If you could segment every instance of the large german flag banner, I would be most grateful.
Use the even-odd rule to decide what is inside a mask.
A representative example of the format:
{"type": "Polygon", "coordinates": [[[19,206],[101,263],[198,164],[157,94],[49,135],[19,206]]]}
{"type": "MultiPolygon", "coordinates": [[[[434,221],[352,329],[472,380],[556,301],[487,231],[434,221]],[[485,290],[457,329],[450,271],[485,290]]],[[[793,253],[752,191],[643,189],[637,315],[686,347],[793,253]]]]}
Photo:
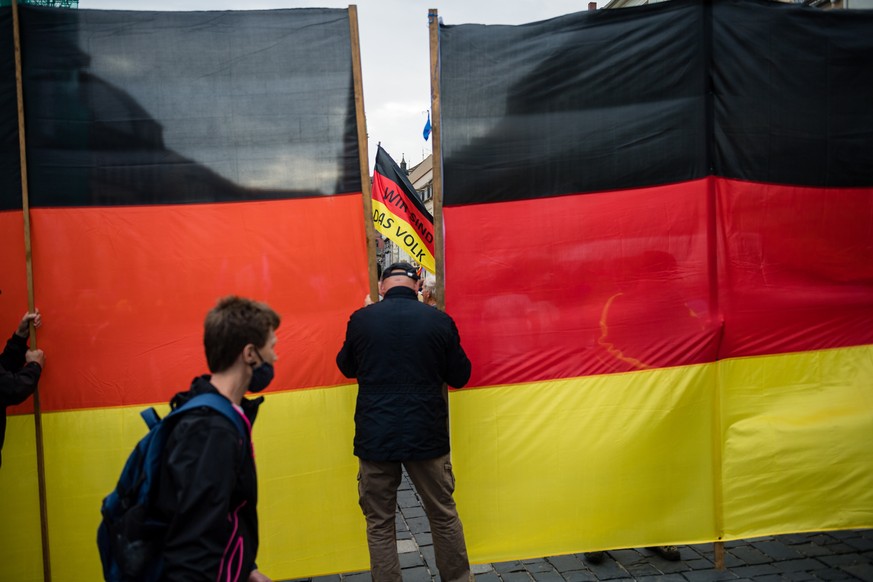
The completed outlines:
{"type": "MultiPolygon", "coordinates": [[[[267,393],[254,432],[260,487],[261,569],[277,579],[364,568],[367,562],[365,534],[354,486],[357,467],[352,451],[354,388],[337,372],[334,361],[349,313],[359,305],[368,285],[348,10],[311,9],[245,12],[131,12],[45,9],[20,7],[35,302],[45,317],[38,339],[48,358],[40,386],[45,451],[46,509],[53,580],[97,580],[102,576],[95,542],[102,498],[113,489],[127,455],[147,430],[138,411],[157,402],[163,415],[168,399],[206,369],[202,346],[202,320],[219,297],[234,293],[269,302],[281,315],[276,378],[267,393]]],[[[32,407],[11,408],[0,477],[0,580],[43,580],[32,407]]],[[[0,331],[11,334],[27,306],[10,9],[0,8],[0,271],[0,331]]]]}
{"type": "Polygon", "coordinates": [[[419,264],[432,273],[435,273],[434,243],[434,228],[432,215],[425,207],[405,174],[385,150],[378,145],[373,178],[372,197],[373,219],[375,229],[396,244],[419,264]]]}
{"type": "Polygon", "coordinates": [[[734,0],[704,2],[679,0],[637,8],[586,12],[521,26],[441,26],[439,32],[446,245],[446,308],[455,319],[474,367],[470,388],[451,393],[453,455],[458,479],[457,497],[474,562],[601,549],[722,540],[777,533],[873,526],[873,192],[873,14],[734,0]]]}

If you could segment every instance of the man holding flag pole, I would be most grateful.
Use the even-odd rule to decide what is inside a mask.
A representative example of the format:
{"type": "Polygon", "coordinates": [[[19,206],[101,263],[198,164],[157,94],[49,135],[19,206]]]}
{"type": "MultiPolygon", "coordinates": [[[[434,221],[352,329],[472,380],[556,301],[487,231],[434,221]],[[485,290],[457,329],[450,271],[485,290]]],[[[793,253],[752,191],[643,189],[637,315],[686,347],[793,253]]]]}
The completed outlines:
{"type": "Polygon", "coordinates": [[[452,469],[448,428],[448,405],[443,393],[443,384],[461,389],[470,378],[471,364],[462,347],[457,327],[449,315],[417,300],[418,273],[410,263],[399,262],[391,265],[382,274],[379,291],[384,300],[355,311],[349,319],[345,341],[336,358],[337,367],[347,378],[357,378],[358,386],[355,414],[354,454],[359,458],[358,489],[360,505],[366,519],[372,578],[374,582],[402,582],[401,569],[397,552],[395,524],[396,495],[404,467],[421,499],[431,527],[436,561],[441,579],[447,582],[468,582],[472,579],[462,524],[453,497],[455,478],[452,469]]]}

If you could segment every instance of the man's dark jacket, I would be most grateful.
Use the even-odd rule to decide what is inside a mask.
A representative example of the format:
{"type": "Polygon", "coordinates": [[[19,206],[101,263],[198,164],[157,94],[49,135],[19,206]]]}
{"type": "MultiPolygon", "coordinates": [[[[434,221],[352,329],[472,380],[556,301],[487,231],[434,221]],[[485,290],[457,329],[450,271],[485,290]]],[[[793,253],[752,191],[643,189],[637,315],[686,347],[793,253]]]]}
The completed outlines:
{"type": "Polygon", "coordinates": [[[439,310],[418,301],[416,291],[406,287],[395,287],[388,290],[382,301],[354,312],[348,323],[345,342],[336,359],[339,369],[346,377],[357,378],[359,387],[355,416],[354,454],[365,461],[398,461],[430,459],[447,454],[450,449],[447,426],[448,410],[443,394],[443,383],[455,388],[462,388],[470,378],[471,364],[461,346],[457,328],[451,317],[439,310]]]}
{"type": "MultiPolygon", "coordinates": [[[[41,366],[35,362],[25,363],[25,355],[27,351],[27,339],[14,334],[7,342],[4,350],[0,356],[0,406],[4,410],[0,420],[0,452],[5,441],[6,421],[6,407],[22,403],[36,390],[41,372],[41,366]]],[[[2,465],[2,456],[0,456],[0,465],[2,465]]]]}
{"type": "MultiPolygon", "coordinates": [[[[154,504],[159,519],[169,524],[164,550],[162,581],[183,581],[246,580],[255,563],[258,547],[257,480],[250,438],[244,438],[230,420],[211,408],[203,407],[185,413],[173,428],[166,442],[157,495],[154,504]]],[[[170,403],[174,409],[196,395],[206,393],[218,393],[206,375],[194,380],[189,391],[178,393],[170,403]]],[[[243,399],[241,406],[250,424],[254,422],[262,398],[251,400],[243,399]]]]}

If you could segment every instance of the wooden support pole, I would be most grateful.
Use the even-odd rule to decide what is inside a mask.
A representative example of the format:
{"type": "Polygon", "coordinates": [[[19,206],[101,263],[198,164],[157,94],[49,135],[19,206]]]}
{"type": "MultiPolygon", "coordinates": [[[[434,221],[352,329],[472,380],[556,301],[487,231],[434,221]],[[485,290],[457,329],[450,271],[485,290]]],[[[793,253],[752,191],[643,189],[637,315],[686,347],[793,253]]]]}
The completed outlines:
{"type": "MultiPolygon", "coordinates": [[[[438,9],[429,9],[428,15],[430,48],[431,104],[432,167],[432,173],[434,233],[434,250],[437,302],[436,308],[445,311],[445,263],[443,217],[443,196],[442,173],[440,89],[439,21],[438,9]]],[[[443,384],[442,391],[444,399],[448,402],[448,386],[443,384]]],[[[450,416],[446,417],[446,426],[450,435],[450,416]]]]}
{"type": "MultiPolygon", "coordinates": [[[[716,571],[725,571],[724,544],[721,540],[724,534],[723,452],[724,439],[722,418],[723,414],[722,387],[719,373],[715,375],[712,386],[713,392],[712,424],[713,428],[712,441],[714,519],[718,541],[714,541],[714,559],[716,571]]],[[[710,316],[713,321],[718,321],[720,311],[717,275],[718,266],[717,239],[717,197],[713,180],[711,176],[707,180],[707,227],[708,264],[709,276],[709,302],[710,316]]]]}
{"type": "Polygon", "coordinates": [[[357,9],[357,5],[349,5],[349,17],[353,78],[355,101],[361,184],[367,245],[369,281],[369,291],[371,300],[375,302],[379,299],[375,241],[376,233],[372,218],[373,216],[369,166],[368,141],[364,103],[357,9]]]}
{"type": "Polygon", "coordinates": [[[725,571],[724,548],[724,542],[714,542],[714,548],[715,568],[720,571],[725,571]]]}
{"type": "Polygon", "coordinates": [[[445,259],[443,213],[443,194],[441,138],[440,78],[439,32],[439,21],[437,9],[430,9],[428,14],[430,37],[431,108],[433,198],[434,238],[436,289],[438,302],[437,306],[440,310],[445,310],[445,259]]]}
{"type": "MultiPolygon", "coordinates": [[[[22,203],[24,227],[24,238],[28,303],[28,310],[32,312],[35,308],[35,301],[33,277],[31,233],[27,171],[25,125],[21,49],[18,5],[17,0],[11,0],[12,11],[14,52],[16,83],[22,203]]],[[[47,509],[44,444],[39,393],[38,387],[34,392],[33,397],[37,461],[38,488],[40,508],[41,534],[44,582],[51,582],[51,567],[47,509]]],[[[29,343],[31,349],[37,349],[36,331],[31,323],[29,343]]]]}

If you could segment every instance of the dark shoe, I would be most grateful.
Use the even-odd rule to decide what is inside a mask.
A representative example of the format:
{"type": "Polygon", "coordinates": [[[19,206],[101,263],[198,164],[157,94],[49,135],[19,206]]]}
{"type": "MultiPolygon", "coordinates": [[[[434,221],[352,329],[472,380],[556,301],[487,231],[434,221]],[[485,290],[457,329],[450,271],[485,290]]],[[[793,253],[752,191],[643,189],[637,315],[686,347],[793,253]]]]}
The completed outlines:
{"type": "Polygon", "coordinates": [[[659,546],[649,547],[648,549],[652,551],[658,555],[662,558],[669,561],[678,561],[681,559],[679,549],[675,546],[670,545],[666,546],[659,546]]]}
{"type": "Polygon", "coordinates": [[[592,564],[600,564],[604,561],[605,557],[605,551],[595,551],[593,552],[587,552],[583,554],[585,561],[586,561],[592,564]]]}

